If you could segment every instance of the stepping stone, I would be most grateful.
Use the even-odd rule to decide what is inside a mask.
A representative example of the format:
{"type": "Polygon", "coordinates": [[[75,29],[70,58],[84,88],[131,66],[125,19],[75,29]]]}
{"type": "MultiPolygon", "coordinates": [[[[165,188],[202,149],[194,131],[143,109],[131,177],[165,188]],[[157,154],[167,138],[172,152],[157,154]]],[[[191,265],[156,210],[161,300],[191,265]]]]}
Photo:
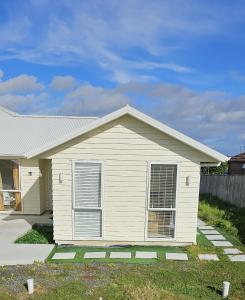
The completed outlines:
{"type": "Polygon", "coordinates": [[[228,241],[211,241],[212,244],[217,247],[232,247],[233,245],[228,241]]]}
{"type": "Polygon", "coordinates": [[[202,226],[197,227],[202,230],[213,230],[215,229],[211,226],[206,225],[202,225],[202,226]]]}
{"type": "Polygon", "coordinates": [[[226,248],[225,250],[224,248],[224,253],[227,254],[240,254],[243,252],[236,248],[226,248]]]}
{"type": "Polygon", "coordinates": [[[106,256],[106,252],[86,252],[84,255],[85,260],[86,259],[95,258],[105,258],[106,256]]]}
{"type": "Polygon", "coordinates": [[[201,232],[205,235],[212,235],[210,234],[215,235],[219,235],[220,233],[218,231],[214,230],[201,230],[201,232]]]}
{"type": "Polygon", "coordinates": [[[245,262],[245,255],[228,255],[228,256],[230,260],[230,261],[235,262],[245,262]]]}
{"type": "Polygon", "coordinates": [[[54,259],[74,259],[74,258],[76,254],[76,252],[65,252],[63,253],[55,253],[53,257],[51,258],[54,259]]]}
{"type": "Polygon", "coordinates": [[[110,254],[110,258],[131,258],[131,252],[111,252],[110,254]]]}
{"type": "Polygon", "coordinates": [[[157,258],[157,253],[155,252],[148,252],[140,251],[136,251],[135,259],[136,258],[150,259],[157,258]]]}
{"type": "Polygon", "coordinates": [[[219,259],[217,255],[215,254],[199,254],[198,256],[200,260],[215,261],[219,261],[219,259]]]}
{"type": "Polygon", "coordinates": [[[211,241],[226,240],[226,238],[224,236],[220,235],[205,235],[206,238],[211,241]]]}
{"type": "Polygon", "coordinates": [[[186,253],[166,253],[166,259],[169,260],[184,260],[184,261],[188,260],[188,257],[186,253]]]}

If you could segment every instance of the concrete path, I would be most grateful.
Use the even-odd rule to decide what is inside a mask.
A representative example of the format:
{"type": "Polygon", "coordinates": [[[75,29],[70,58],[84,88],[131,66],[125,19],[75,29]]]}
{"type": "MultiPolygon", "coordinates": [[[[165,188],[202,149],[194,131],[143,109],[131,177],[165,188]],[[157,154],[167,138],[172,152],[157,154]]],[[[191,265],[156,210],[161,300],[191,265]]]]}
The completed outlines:
{"type": "MultiPolygon", "coordinates": [[[[207,225],[203,220],[198,219],[197,227],[212,244],[217,247],[223,247],[224,249],[224,254],[227,255],[230,260],[230,261],[239,262],[245,262],[245,256],[242,251],[236,248],[234,248],[232,243],[226,240],[227,239],[211,226],[207,225]],[[227,247],[229,248],[224,248],[227,247]]],[[[217,256],[218,255],[210,254],[201,254],[199,255],[198,255],[200,260],[219,260],[217,256]]]]}
{"type": "Polygon", "coordinates": [[[0,242],[1,240],[0,249],[0,266],[6,265],[31,264],[35,261],[39,261],[43,262],[47,257],[51,251],[55,245],[45,244],[14,244],[14,242],[17,238],[21,236],[31,229],[34,223],[50,223],[52,222],[47,215],[41,216],[34,216],[6,215],[0,214],[0,242]]]}

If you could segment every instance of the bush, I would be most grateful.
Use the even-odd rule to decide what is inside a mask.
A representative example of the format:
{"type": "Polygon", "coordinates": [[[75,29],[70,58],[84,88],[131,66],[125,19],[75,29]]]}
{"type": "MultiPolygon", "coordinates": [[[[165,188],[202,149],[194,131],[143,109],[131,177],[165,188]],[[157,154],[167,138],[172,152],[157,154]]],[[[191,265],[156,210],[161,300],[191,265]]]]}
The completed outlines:
{"type": "Polygon", "coordinates": [[[22,236],[18,238],[15,242],[15,243],[26,244],[46,244],[53,243],[53,228],[52,226],[44,225],[34,224],[32,229],[22,236]]]}
{"type": "Polygon", "coordinates": [[[213,225],[220,228],[225,230],[227,232],[237,237],[238,235],[238,230],[235,226],[230,219],[230,214],[229,210],[224,210],[220,208],[214,204],[212,205],[206,201],[204,200],[200,200],[199,205],[199,212],[198,214],[200,218],[208,223],[208,224],[213,225]]]}

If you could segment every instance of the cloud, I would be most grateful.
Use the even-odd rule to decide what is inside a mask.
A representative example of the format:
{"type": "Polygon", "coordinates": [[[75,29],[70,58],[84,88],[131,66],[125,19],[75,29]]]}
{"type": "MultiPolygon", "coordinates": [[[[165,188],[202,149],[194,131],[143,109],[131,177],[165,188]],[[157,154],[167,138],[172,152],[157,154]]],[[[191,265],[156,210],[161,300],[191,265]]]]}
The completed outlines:
{"type": "Polygon", "coordinates": [[[54,76],[50,85],[51,89],[54,89],[52,90],[60,92],[64,91],[67,91],[72,89],[76,86],[77,82],[75,78],[71,76],[54,76]]]}
{"type": "Polygon", "coordinates": [[[4,75],[4,71],[0,69],[0,81],[4,75]]]}
{"type": "Polygon", "coordinates": [[[47,107],[51,101],[50,96],[46,93],[41,93],[37,94],[25,94],[21,95],[17,94],[10,94],[0,95],[0,105],[1,105],[14,111],[20,113],[25,114],[29,114],[31,113],[36,114],[40,114],[40,112],[42,112],[47,111],[47,107]]]}
{"type": "MultiPolygon", "coordinates": [[[[171,84],[164,82],[129,82],[112,87],[105,87],[97,86],[87,83],[81,84],[77,83],[71,90],[67,90],[60,94],[57,91],[46,86],[41,85],[35,76],[21,75],[2,82],[0,82],[0,104],[20,113],[54,114],[63,115],[86,115],[101,116],[111,112],[127,104],[130,104],[146,113],[176,129],[213,147],[228,154],[235,154],[235,148],[237,144],[237,152],[240,145],[244,140],[245,116],[245,95],[237,97],[231,97],[229,94],[222,91],[214,90],[203,92],[196,91],[177,84],[171,84]]],[[[59,81],[65,80],[74,77],[68,76],[56,76],[54,82],[58,79],[58,87],[62,86],[59,81]]]]}
{"type": "Polygon", "coordinates": [[[43,89],[44,87],[41,83],[37,82],[37,78],[35,76],[31,76],[23,74],[18,76],[4,81],[0,81],[0,94],[17,93],[26,93],[34,91],[39,91],[43,89]]]}
{"type": "Polygon", "coordinates": [[[234,72],[231,72],[231,77],[236,80],[241,81],[243,81],[244,83],[245,79],[245,75],[243,75],[236,71],[232,71],[234,72]]]}
{"type": "Polygon", "coordinates": [[[89,84],[85,84],[71,92],[66,95],[63,101],[60,106],[56,112],[62,114],[71,114],[77,115],[81,114],[98,115],[102,115],[117,109],[127,104],[131,101],[129,97],[121,93],[115,89],[108,89],[106,88],[93,86],[89,84]]]}
{"type": "Polygon", "coordinates": [[[145,77],[152,77],[149,71],[155,69],[167,69],[177,73],[188,73],[193,71],[191,66],[183,66],[177,63],[175,58],[176,50],[183,50],[191,46],[194,39],[199,39],[209,36],[229,34],[233,27],[244,21],[244,12],[241,5],[227,2],[222,4],[212,1],[206,1],[198,4],[193,0],[186,0],[184,6],[181,0],[171,1],[146,1],[132,0],[127,0],[119,2],[107,1],[80,1],[74,5],[73,1],[61,1],[63,2],[32,1],[27,5],[22,4],[22,10],[16,13],[15,3],[5,12],[6,20],[0,27],[1,52],[0,59],[18,59],[45,65],[60,65],[65,66],[87,64],[99,66],[108,73],[108,77],[121,83],[127,82],[126,77],[141,81],[145,77]],[[136,62],[139,52],[144,56],[146,62],[136,62]]]}

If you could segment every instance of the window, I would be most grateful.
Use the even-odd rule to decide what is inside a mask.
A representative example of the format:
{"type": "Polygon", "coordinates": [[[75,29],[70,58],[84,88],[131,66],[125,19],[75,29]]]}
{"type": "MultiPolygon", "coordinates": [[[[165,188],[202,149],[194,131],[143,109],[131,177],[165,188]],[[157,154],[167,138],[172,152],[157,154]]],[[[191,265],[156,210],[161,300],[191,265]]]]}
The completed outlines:
{"type": "Polygon", "coordinates": [[[175,233],[175,223],[176,201],[177,168],[177,165],[173,164],[164,164],[152,163],[150,166],[150,181],[148,205],[148,232],[147,234],[148,238],[173,238],[175,233]]]}
{"type": "Polygon", "coordinates": [[[19,165],[18,161],[12,160],[2,160],[4,159],[0,160],[0,210],[16,210],[20,211],[21,209],[21,203],[20,186],[19,169],[19,165]]]}
{"type": "Polygon", "coordinates": [[[102,167],[101,163],[97,162],[91,162],[75,161],[73,170],[74,174],[74,236],[76,239],[83,238],[98,238],[102,237],[102,219],[101,196],[101,179],[102,167]]]}

